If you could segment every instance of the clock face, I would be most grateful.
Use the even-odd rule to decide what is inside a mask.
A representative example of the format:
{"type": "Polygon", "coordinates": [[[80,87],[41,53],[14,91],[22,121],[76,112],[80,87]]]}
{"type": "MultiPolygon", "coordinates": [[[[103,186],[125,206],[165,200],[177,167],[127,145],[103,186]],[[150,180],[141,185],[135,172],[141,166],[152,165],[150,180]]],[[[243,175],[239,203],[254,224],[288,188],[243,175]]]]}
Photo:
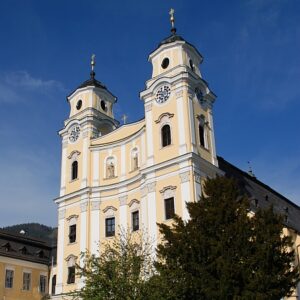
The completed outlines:
{"type": "Polygon", "coordinates": [[[157,103],[163,103],[168,100],[171,91],[169,86],[163,86],[157,91],[156,95],[156,99],[157,103]]]}
{"type": "Polygon", "coordinates": [[[73,125],[70,130],[69,139],[71,142],[75,142],[78,138],[80,134],[80,126],[78,125],[73,125]]]}

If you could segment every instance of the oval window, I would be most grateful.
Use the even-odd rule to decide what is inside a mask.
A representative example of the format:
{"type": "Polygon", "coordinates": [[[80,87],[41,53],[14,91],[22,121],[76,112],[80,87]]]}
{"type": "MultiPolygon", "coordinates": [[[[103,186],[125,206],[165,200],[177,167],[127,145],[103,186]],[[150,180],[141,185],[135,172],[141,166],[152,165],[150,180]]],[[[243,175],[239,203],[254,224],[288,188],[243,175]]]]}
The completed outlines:
{"type": "Polygon", "coordinates": [[[194,65],[192,60],[190,58],[189,62],[191,70],[194,71],[194,65]]]}
{"type": "Polygon", "coordinates": [[[79,100],[76,105],[76,109],[79,110],[81,109],[82,105],[82,100],[79,100]]]}
{"type": "Polygon", "coordinates": [[[107,106],[104,100],[101,100],[101,106],[102,110],[106,111],[107,110],[107,106]]]}
{"type": "Polygon", "coordinates": [[[164,58],[161,65],[162,68],[165,69],[169,66],[169,59],[168,58],[164,58]]]}

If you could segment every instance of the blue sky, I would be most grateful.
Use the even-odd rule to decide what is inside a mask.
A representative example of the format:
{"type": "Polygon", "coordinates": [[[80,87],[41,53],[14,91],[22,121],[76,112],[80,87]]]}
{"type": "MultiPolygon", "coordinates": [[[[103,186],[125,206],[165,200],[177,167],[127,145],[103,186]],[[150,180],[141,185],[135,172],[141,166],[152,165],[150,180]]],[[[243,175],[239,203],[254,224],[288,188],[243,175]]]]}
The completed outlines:
{"type": "Polygon", "coordinates": [[[214,109],[214,121],[218,154],[244,170],[248,170],[247,161],[250,161],[256,177],[300,205],[300,144],[299,133],[300,89],[300,2],[296,0],[168,1],[155,0],[99,1],[16,1],[12,0],[0,2],[0,160],[0,226],[33,221],[55,226],[57,222],[56,209],[53,199],[58,196],[59,187],[61,144],[57,134],[68,114],[69,109],[65,96],[89,77],[89,61],[92,53],[96,54],[96,78],[104,83],[119,99],[114,113],[118,119],[125,112],[130,122],[144,117],[143,106],[138,95],[151,75],[151,67],[147,60],[148,55],[170,32],[168,10],[174,6],[177,32],[196,47],[205,58],[201,68],[204,78],[218,97],[214,109]]]}

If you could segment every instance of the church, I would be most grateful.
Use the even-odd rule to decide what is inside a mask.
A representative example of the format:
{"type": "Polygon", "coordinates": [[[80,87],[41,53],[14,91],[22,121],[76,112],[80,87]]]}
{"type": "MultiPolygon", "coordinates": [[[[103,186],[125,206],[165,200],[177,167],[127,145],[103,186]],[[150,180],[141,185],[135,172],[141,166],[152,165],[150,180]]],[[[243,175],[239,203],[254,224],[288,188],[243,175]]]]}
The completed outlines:
{"type": "MultiPolygon", "coordinates": [[[[171,223],[175,212],[186,221],[189,217],[185,202],[198,200],[201,194],[201,188],[206,178],[225,175],[234,177],[244,184],[245,191],[250,197],[253,210],[258,206],[263,207],[273,203],[277,211],[285,215],[287,231],[292,235],[296,250],[300,250],[300,208],[295,204],[259,181],[254,176],[240,170],[216,154],[213,114],[213,110],[216,97],[201,73],[202,56],[196,48],[177,33],[174,24],[174,14],[171,10],[171,35],[160,42],[156,49],[148,56],[152,67],[152,76],[145,82],[145,89],[139,95],[144,104],[144,118],[133,123],[121,125],[114,117],[113,109],[118,98],[102,82],[96,79],[95,68],[95,56],[92,57],[90,77],[66,97],[70,107],[70,114],[59,133],[62,143],[60,194],[55,200],[58,212],[57,264],[51,268],[49,282],[52,292],[51,299],[63,299],[64,294],[83,286],[83,281],[75,275],[75,263],[80,261],[80,253],[87,250],[94,254],[98,253],[99,243],[113,238],[122,227],[131,231],[145,230],[154,242],[155,248],[159,240],[157,223],[171,223]]],[[[296,290],[294,296],[288,299],[298,299],[298,294],[296,290]]]]}

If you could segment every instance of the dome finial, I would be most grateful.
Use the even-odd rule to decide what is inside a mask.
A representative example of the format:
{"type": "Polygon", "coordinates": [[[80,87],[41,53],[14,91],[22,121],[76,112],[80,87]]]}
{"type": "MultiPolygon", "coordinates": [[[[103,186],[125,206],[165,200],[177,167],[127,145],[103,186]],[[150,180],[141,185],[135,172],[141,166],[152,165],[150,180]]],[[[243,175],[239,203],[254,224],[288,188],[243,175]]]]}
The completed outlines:
{"type": "Polygon", "coordinates": [[[95,59],[96,55],[95,57],[95,54],[92,54],[91,59],[91,64],[90,62],[91,66],[91,70],[90,74],[92,79],[94,79],[95,75],[94,68],[96,64],[95,59]]]}
{"type": "Polygon", "coordinates": [[[174,15],[175,11],[173,8],[171,8],[169,14],[170,16],[171,28],[172,26],[171,30],[172,34],[176,35],[174,34],[176,34],[175,21],[174,15]]]}

